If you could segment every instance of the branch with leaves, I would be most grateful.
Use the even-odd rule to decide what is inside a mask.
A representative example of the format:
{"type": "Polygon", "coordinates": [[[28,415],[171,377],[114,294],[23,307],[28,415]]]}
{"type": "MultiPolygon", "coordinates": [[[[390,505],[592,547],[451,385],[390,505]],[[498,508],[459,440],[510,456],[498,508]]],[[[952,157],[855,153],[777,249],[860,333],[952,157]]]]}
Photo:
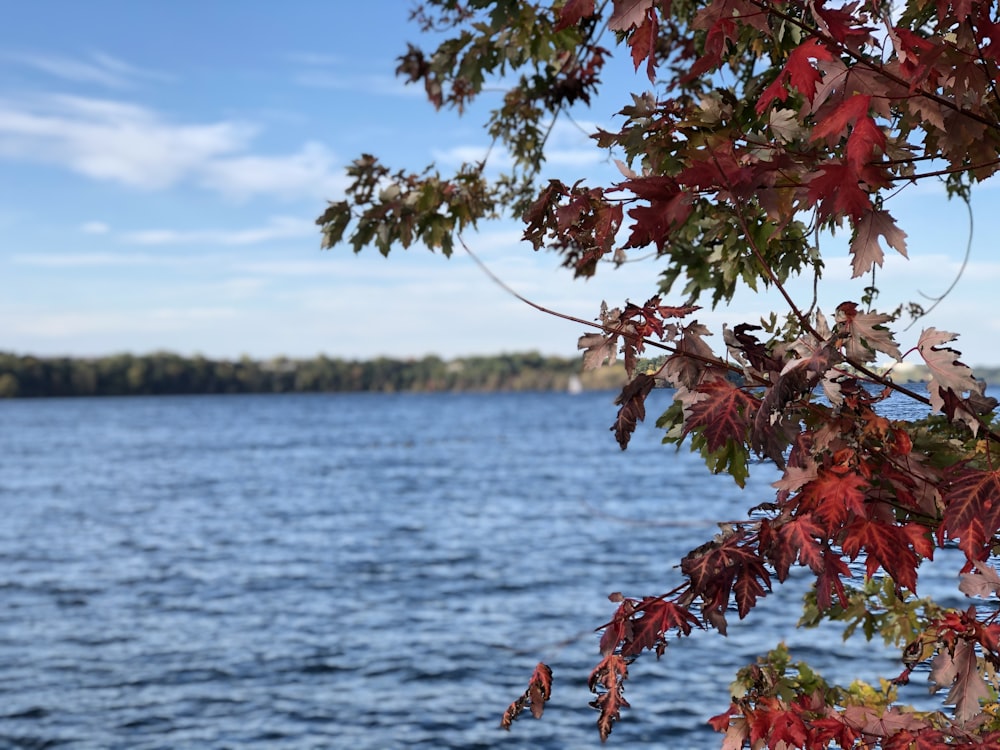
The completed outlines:
{"type": "MultiPolygon", "coordinates": [[[[709,720],[728,748],[915,748],[1000,746],[1000,624],[996,623],[1000,576],[990,560],[1000,551],[1000,473],[994,454],[1000,435],[992,415],[997,404],[951,346],[957,335],[928,326],[910,351],[901,351],[893,332],[901,314],[869,309],[875,286],[825,314],[791,295],[789,281],[810,276],[820,285],[825,266],[817,237],[826,232],[848,232],[852,277],[871,275],[891,250],[906,258],[911,250],[887,204],[904,186],[929,179],[944,180],[948,195],[967,200],[973,187],[1000,170],[1000,25],[995,4],[979,0],[911,0],[897,14],[876,0],[835,4],[819,0],[559,0],[555,2],[427,0],[414,13],[424,29],[452,34],[430,55],[413,46],[401,57],[399,74],[423,85],[433,106],[463,110],[496,80],[508,87],[487,125],[494,148],[512,155],[512,170],[488,180],[484,162],[465,165],[453,176],[390,170],[370,155],[353,163],[347,195],[320,216],[324,248],[348,241],[356,250],[421,244],[449,255],[462,232],[507,214],[523,220],[526,244],[555,253],[574,276],[587,277],[642,255],[659,263],[659,279],[643,304],[603,305],[579,343],[585,367],[600,367],[622,356],[632,379],[620,393],[613,432],[623,450],[646,413],[646,398],[659,383],[673,388],[673,405],[657,419],[666,441],[699,451],[708,469],[744,486],[753,455],[773,463],[781,473],[772,498],[753,498],[744,520],[732,521],[679,561],[683,582],[663,595],[611,596],[617,610],[600,629],[600,660],[589,677],[602,740],[623,719],[629,664],[649,650],[662,657],[670,640],[704,628],[725,634],[729,617],[750,618],[758,601],[800,566],[814,577],[803,622],[836,621],[900,648],[901,672],[882,688],[830,685],[780,646],[739,672],[723,711],[709,720]],[[595,95],[613,46],[628,53],[643,88],[623,103],[617,130],[598,129],[591,137],[619,165],[621,180],[604,186],[545,178],[545,146],[555,120],[595,95]],[[777,290],[786,308],[757,323],[745,321],[723,330],[721,351],[708,344],[709,329],[693,317],[703,304],[727,305],[740,287],[777,290]],[[963,611],[917,597],[919,566],[948,544],[964,554],[961,591],[980,602],[963,611]],[[920,712],[899,703],[893,686],[904,683],[918,664],[928,664],[933,689],[947,691],[940,711],[920,712]],[[925,396],[896,383],[877,361],[917,358],[932,372],[925,396]],[[925,403],[931,413],[921,420],[891,420],[882,413],[889,396],[925,403]],[[655,372],[636,369],[647,346],[667,352],[655,372]],[[851,562],[864,563],[864,581],[852,575],[851,562]]],[[[553,691],[552,671],[539,663],[524,693],[504,713],[505,729],[526,709],[539,718],[553,691]]]]}

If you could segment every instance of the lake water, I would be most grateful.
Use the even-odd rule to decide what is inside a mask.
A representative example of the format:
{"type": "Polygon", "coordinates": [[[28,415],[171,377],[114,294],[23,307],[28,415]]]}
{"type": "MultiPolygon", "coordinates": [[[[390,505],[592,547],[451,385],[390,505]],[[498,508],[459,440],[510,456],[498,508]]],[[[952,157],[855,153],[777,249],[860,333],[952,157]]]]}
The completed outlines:
{"type": "MultiPolygon", "coordinates": [[[[612,614],[608,593],[659,594],[680,582],[676,564],[685,552],[713,536],[716,521],[743,517],[746,508],[773,497],[774,468],[758,464],[742,494],[728,477],[709,476],[696,456],[660,445],[660,431],[644,425],[623,454],[608,429],[614,417],[613,394],[395,395],[356,394],[0,401],[0,748],[579,748],[600,747],[586,679],[598,658],[595,628],[612,614]],[[506,734],[497,723],[542,658],[555,670],[554,696],[541,722],[525,716],[506,734]]],[[[607,746],[649,742],[676,750],[717,747],[721,739],[704,721],[728,706],[727,687],[738,669],[781,641],[830,679],[894,677],[902,667],[876,646],[841,642],[838,628],[795,631],[806,580],[801,574],[763,601],[744,623],[732,618],[728,639],[706,632],[672,644],[662,660],[644,657],[634,664],[626,695],[631,703],[607,746]]],[[[946,553],[921,578],[922,592],[965,607],[956,586],[957,556],[946,553]]],[[[668,404],[669,392],[656,391],[649,400],[650,423],[668,404]]],[[[927,694],[919,677],[902,694],[910,702],[927,694]]]]}

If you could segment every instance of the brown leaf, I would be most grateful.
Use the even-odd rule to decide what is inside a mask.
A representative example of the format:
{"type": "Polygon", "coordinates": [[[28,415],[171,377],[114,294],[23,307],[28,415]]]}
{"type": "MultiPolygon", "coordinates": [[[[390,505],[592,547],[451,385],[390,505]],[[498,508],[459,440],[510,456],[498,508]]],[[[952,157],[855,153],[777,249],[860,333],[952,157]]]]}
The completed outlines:
{"type": "Polygon", "coordinates": [[[869,272],[874,265],[883,266],[884,253],[878,239],[881,235],[888,244],[905,257],[908,255],[905,241],[906,235],[896,224],[892,216],[886,211],[876,209],[865,215],[856,225],[854,238],[850,247],[853,270],[852,277],[856,278],[869,272]]]}
{"type": "Polygon", "coordinates": [[[615,403],[621,406],[616,420],[610,429],[614,431],[618,442],[622,450],[626,449],[631,437],[637,426],[637,422],[644,420],[645,416],[644,401],[655,385],[655,379],[651,376],[644,373],[640,373],[624,387],[620,395],[616,398],[615,403]]]}
{"type": "Polygon", "coordinates": [[[874,361],[876,351],[881,351],[896,360],[901,359],[901,352],[891,338],[891,332],[882,325],[892,319],[889,315],[877,313],[859,313],[854,302],[844,302],[837,307],[836,316],[838,334],[840,335],[845,355],[850,359],[862,362],[874,361]]]}
{"type": "Polygon", "coordinates": [[[1000,577],[995,568],[978,561],[974,561],[975,572],[960,574],[959,590],[967,596],[986,598],[995,593],[1000,594],[1000,577]]]}
{"type": "Polygon", "coordinates": [[[648,10],[653,7],[654,0],[614,0],[614,10],[608,22],[608,28],[613,31],[625,31],[641,25],[645,19],[648,10]]]}

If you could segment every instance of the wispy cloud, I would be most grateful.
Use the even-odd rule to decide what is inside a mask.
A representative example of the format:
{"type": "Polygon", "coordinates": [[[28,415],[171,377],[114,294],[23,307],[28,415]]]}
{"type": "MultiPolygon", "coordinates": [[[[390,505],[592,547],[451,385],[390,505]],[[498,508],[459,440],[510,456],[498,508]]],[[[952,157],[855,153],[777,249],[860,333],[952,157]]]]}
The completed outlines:
{"type": "Polygon", "coordinates": [[[238,119],[204,123],[175,123],[151,109],[120,101],[75,96],[49,95],[21,101],[0,100],[0,159],[56,164],[92,179],[115,182],[128,186],[148,190],[164,189],[186,182],[238,199],[267,196],[290,200],[298,198],[331,198],[340,194],[346,184],[334,154],[321,143],[311,141],[292,154],[255,154],[250,151],[258,126],[238,119]]]}
{"type": "Polygon", "coordinates": [[[151,229],[126,233],[121,237],[126,242],[142,245],[169,245],[176,244],[189,245],[193,244],[210,245],[247,245],[279,240],[319,235],[314,221],[285,216],[278,216],[271,219],[266,225],[244,229],[216,229],[194,230],[151,229]]]}
{"type": "Polygon", "coordinates": [[[137,67],[103,52],[93,52],[81,59],[57,55],[25,52],[4,52],[0,57],[11,62],[69,82],[87,84],[93,84],[116,89],[129,88],[141,79],[165,81],[171,78],[165,74],[137,67]]]}
{"type": "Polygon", "coordinates": [[[85,234],[101,235],[110,232],[110,227],[107,223],[99,221],[90,221],[80,225],[80,231],[85,234]]]}
{"type": "Polygon", "coordinates": [[[421,85],[408,85],[400,78],[388,72],[358,72],[359,67],[356,61],[348,61],[338,56],[321,53],[291,53],[287,59],[297,68],[291,79],[294,84],[305,87],[357,92],[389,96],[423,97],[426,95],[421,85]]]}
{"type": "Polygon", "coordinates": [[[341,193],[347,184],[347,178],[341,173],[335,155],[321,143],[309,142],[299,152],[287,155],[245,155],[214,159],[201,166],[199,181],[205,186],[237,199],[244,199],[262,195],[269,195],[290,200],[302,197],[317,198],[332,198],[341,193]]]}

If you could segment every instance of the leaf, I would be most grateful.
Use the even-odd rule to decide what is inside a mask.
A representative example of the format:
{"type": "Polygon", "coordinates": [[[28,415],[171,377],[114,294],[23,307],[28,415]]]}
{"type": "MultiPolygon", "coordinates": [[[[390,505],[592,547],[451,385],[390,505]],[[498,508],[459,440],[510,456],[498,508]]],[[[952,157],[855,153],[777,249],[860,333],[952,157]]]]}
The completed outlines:
{"type": "Polygon", "coordinates": [[[527,706],[535,719],[540,718],[544,711],[545,703],[551,698],[552,678],[552,671],[546,664],[539,662],[536,666],[530,679],[526,691],[507,708],[501,720],[501,728],[509,731],[513,722],[517,719],[527,706]]]}
{"type": "Polygon", "coordinates": [[[856,278],[870,271],[874,265],[883,266],[884,254],[878,240],[879,235],[884,237],[887,243],[905,257],[907,257],[906,234],[898,228],[893,218],[887,211],[876,209],[864,215],[855,228],[855,235],[850,247],[853,270],[852,278],[856,278]]]}
{"type": "Polygon", "coordinates": [[[595,10],[595,0],[568,0],[558,12],[558,21],[553,28],[553,31],[557,32],[568,27],[577,26],[583,18],[588,18],[594,14],[595,10]]]}
{"type": "Polygon", "coordinates": [[[701,627],[701,623],[688,609],[673,602],[651,598],[643,601],[635,608],[643,613],[632,621],[632,639],[621,650],[621,656],[633,656],[646,649],[662,646],[667,632],[676,628],[682,635],[689,635],[694,627],[701,627]]]}
{"type": "Polygon", "coordinates": [[[970,561],[986,560],[989,555],[992,538],[1000,528],[1000,470],[986,471],[968,468],[959,468],[951,479],[948,490],[943,494],[944,514],[941,530],[951,539],[959,538],[959,546],[970,561]]]}
{"type": "Polygon", "coordinates": [[[880,565],[899,587],[916,592],[917,575],[916,571],[922,557],[930,558],[933,554],[933,545],[927,536],[927,528],[916,524],[897,525],[867,518],[856,518],[845,530],[841,548],[853,561],[864,551],[867,578],[872,578],[880,565]]]}
{"type": "Polygon", "coordinates": [[[624,682],[628,677],[627,661],[621,655],[609,654],[595,667],[590,676],[588,684],[591,691],[598,696],[590,705],[601,712],[597,722],[601,740],[606,741],[612,730],[614,723],[619,720],[621,710],[630,706],[624,697],[624,682]]]}
{"type": "Polygon", "coordinates": [[[645,19],[648,11],[653,8],[654,0],[614,0],[614,10],[607,24],[609,29],[613,31],[625,31],[641,25],[645,19]]]}
{"type": "Polygon", "coordinates": [[[878,350],[895,360],[901,359],[901,352],[892,340],[890,331],[881,324],[892,321],[891,316],[878,313],[861,313],[857,311],[857,305],[852,302],[843,302],[836,309],[837,332],[842,342],[845,356],[849,359],[863,363],[873,361],[878,350]]]}
{"type": "Polygon", "coordinates": [[[699,430],[707,442],[708,451],[714,452],[724,447],[731,441],[741,444],[745,443],[752,418],[757,406],[756,399],[727,379],[719,378],[700,384],[695,390],[704,397],[693,401],[686,411],[684,425],[684,434],[699,430]]]}
{"type": "Polygon", "coordinates": [[[930,678],[933,693],[945,687],[951,688],[944,704],[955,706],[955,719],[961,725],[967,725],[982,713],[980,702],[990,700],[990,693],[980,672],[974,644],[966,640],[959,640],[954,647],[954,656],[945,651],[940,652],[932,659],[930,678]]]}
{"type": "Polygon", "coordinates": [[[958,335],[931,327],[922,332],[917,343],[917,349],[931,373],[931,378],[927,385],[930,396],[932,409],[943,412],[944,404],[943,392],[951,389],[958,397],[967,392],[979,392],[979,385],[973,376],[971,369],[957,359],[960,353],[953,349],[940,345],[956,339],[958,335]]]}
{"type": "Polygon", "coordinates": [[[867,95],[855,94],[844,101],[828,116],[813,128],[811,136],[813,141],[824,139],[835,141],[839,140],[847,130],[848,125],[856,122],[861,118],[867,117],[871,104],[871,97],[867,95]]]}
{"type": "Polygon", "coordinates": [[[645,373],[640,373],[627,384],[614,402],[620,406],[617,419],[610,429],[615,432],[616,439],[622,450],[626,449],[631,437],[637,426],[637,422],[644,420],[645,416],[645,400],[655,385],[655,379],[645,373]]]}
{"type": "Polygon", "coordinates": [[[975,572],[960,574],[959,590],[967,596],[974,597],[986,598],[993,594],[1000,594],[1000,576],[994,568],[979,561],[974,561],[975,572]]]}

